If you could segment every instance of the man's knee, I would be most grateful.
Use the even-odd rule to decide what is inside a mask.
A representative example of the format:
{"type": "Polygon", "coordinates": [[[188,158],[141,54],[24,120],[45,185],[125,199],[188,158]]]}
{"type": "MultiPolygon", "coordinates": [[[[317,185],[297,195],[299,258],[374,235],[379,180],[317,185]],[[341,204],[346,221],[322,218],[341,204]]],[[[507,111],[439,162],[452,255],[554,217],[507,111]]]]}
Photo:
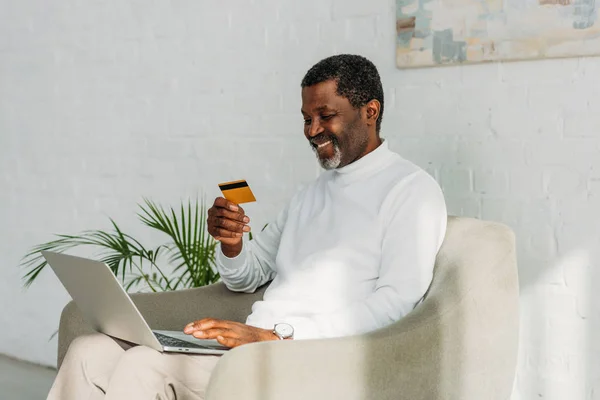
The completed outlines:
{"type": "Polygon", "coordinates": [[[99,333],[79,336],[70,343],[66,357],[82,360],[88,360],[95,357],[97,355],[101,355],[106,354],[106,351],[113,350],[114,346],[118,346],[111,338],[106,335],[99,333]]]}
{"type": "Polygon", "coordinates": [[[163,365],[161,364],[164,360],[160,352],[144,346],[136,346],[124,352],[120,358],[112,374],[109,391],[113,391],[119,393],[132,387],[144,388],[143,390],[160,393],[164,387],[164,382],[163,365]]]}
{"type": "Polygon", "coordinates": [[[117,368],[122,371],[135,372],[140,372],[144,370],[151,369],[155,365],[161,361],[161,353],[146,346],[136,346],[126,351],[119,360],[117,368]]]}

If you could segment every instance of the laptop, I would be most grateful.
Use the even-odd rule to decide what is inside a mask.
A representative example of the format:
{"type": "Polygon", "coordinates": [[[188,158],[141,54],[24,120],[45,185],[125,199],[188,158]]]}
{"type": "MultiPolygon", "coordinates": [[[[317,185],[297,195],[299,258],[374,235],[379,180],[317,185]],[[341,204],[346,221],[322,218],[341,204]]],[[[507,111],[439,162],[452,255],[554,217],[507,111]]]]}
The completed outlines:
{"type": "Polygon", "coordinates": [[[83,258],[49,251],[42,251],[41,253],[78,306],[86,320],[95,330],[130,343],[147,346],[161,352],[168,352],[202,354],[222,354],[228,351],[228,347],[223,346],[213,339],[197,339],[180,331],[151,330],[149,326],[131,299],[108,266],[104,263],[83,258]]]}

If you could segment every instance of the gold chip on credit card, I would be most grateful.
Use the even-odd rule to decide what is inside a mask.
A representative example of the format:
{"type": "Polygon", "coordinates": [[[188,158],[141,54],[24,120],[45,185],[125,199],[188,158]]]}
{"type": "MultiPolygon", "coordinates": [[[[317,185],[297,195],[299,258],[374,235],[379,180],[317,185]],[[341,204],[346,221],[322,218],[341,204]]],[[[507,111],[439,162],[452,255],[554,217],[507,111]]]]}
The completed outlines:
{"type": "Polygon", "coordinates": [[[222,183],[218,185],[223,194],[224,198],[234,203],[239,204],[257,201],[253,194],[246,180],[239,180],[230,182],[222,183]]]}

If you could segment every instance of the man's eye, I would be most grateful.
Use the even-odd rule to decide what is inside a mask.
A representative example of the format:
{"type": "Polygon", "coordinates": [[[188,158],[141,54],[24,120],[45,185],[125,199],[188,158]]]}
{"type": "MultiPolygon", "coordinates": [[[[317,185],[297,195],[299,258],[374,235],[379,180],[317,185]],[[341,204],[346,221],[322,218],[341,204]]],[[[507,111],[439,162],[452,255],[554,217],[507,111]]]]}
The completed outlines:
{"type": "Polygon", "coordinates": [[[305,119],[304,122],[305,125],[310,125],[311,121],[310,119],[305,119]]]}
{"type": "Polygon", "coordinates": [[[326,120],[328,120],[334,117],[335,115],[336,114],[332,114],[330,115],[325,115],[321,116],[321,119],[326,120]]]}

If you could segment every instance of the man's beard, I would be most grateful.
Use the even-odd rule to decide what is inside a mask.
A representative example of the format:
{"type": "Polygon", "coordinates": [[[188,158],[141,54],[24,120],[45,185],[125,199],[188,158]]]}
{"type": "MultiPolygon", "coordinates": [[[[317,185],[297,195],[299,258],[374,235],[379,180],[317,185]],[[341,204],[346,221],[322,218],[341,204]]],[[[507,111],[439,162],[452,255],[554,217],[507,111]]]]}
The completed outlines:
{"type": "Polygon", "coordinates": [[[322,158],[319,156],[319,152],[315,144],[311,142],[311,148],[315,153],[320,164],[323,169],[328,170],[334,169],[338,167],[341,163],[342,159],[342,152],[341,152],[338,139],[334,136],[330,136],[327,140],[330,140],[333,148],[333,155],[328,158],[322,158]]]}

